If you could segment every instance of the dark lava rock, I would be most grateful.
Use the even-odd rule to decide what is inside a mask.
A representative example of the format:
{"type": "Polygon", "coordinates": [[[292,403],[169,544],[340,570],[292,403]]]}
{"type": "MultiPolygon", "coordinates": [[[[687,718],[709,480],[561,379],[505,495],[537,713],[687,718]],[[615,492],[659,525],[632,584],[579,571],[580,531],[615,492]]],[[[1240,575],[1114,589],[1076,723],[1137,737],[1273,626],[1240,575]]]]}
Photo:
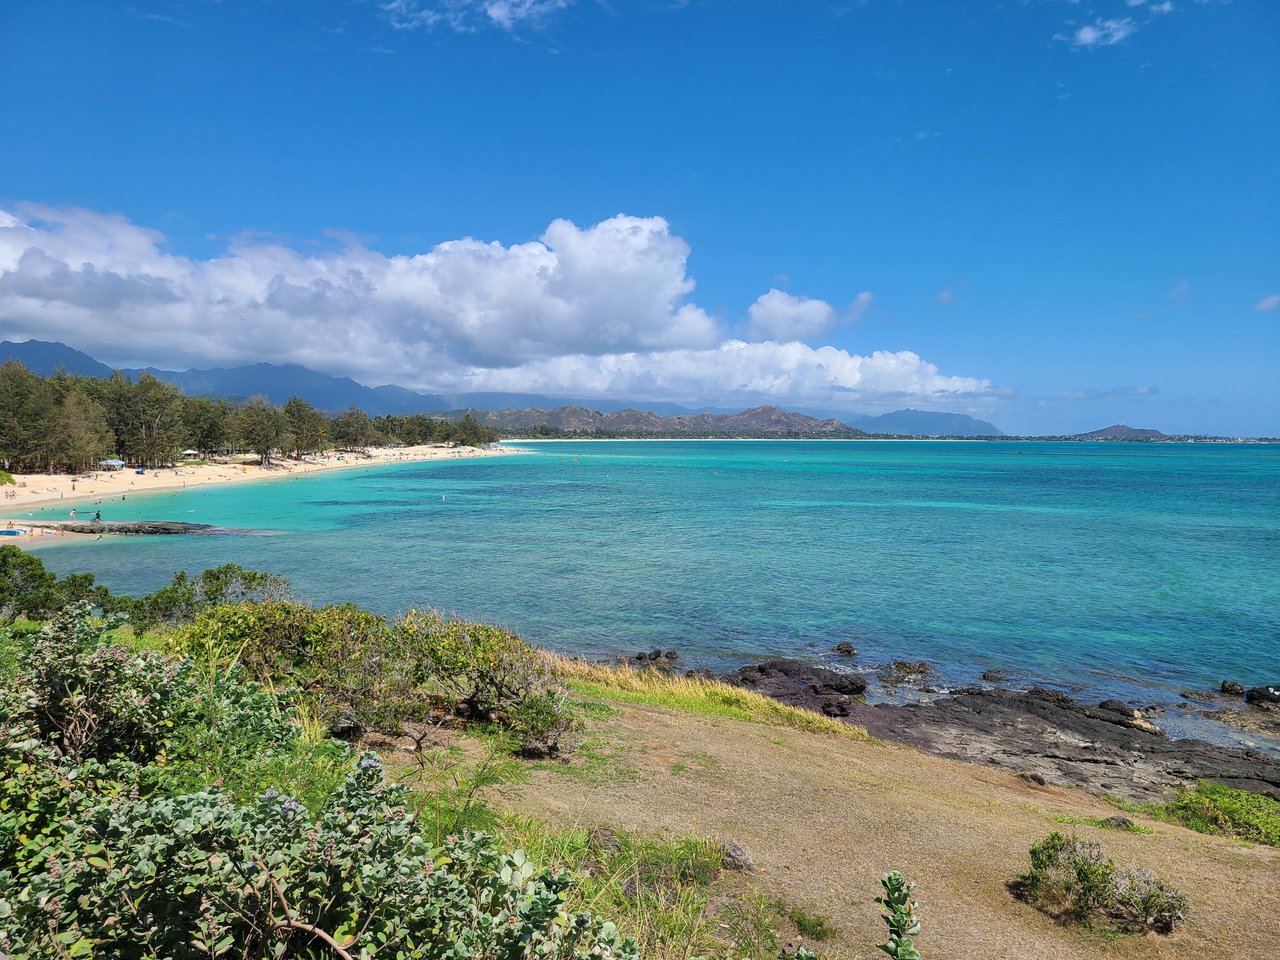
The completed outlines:
{"type": "Polygon", "coordinates": [[[1235,695],[1237,696],[1244,695],[1245,689],[1242,684],[1237,681],[1225,680],[1221,682],[1220,691],[1222,694],[1235,695]]]}
{"type": "Polygon", "coordinates": [[[898,660],[885,665],[877,674],[878,679],[888,684],[899,684],[917,681],[932,671],[929,663],[922,661],[918,662],[904,661],[898,660]]]}
{"type": "Polygon", "coordinates": [[[727,682],[750,689],[793,706],[811,710],[835,717],[847,716],[853,704],[852,698],[861,696],[866,690],[866,681],[860,676],[842,673],[801,661],[789,659],[779,659],[741,668],[723,677],[727,682]]]}
{"type": "Polygon", "coordinates": [[[1020,779],[1033,783],[1040,786],[1047,786],[1047,779],[1040,773],[1028,772],[1023,772],[1018,775],[1020,779]]]}
{"type": "Polygon", "coordinates": [[[743,846],[733,840],[726,840],[724,846],[725,850],[723,862],[724,868],[728,870],[752,872],[755,868],[753,860],[743,846]]]}
{"type": "Polygon", "coordinates": [[[698,679],[710,681],[714,681],[720,679],[717,674],[706,668],[698,668],[686,670],[684,676],[691,679],[698,679]]]}
{"type": "Polygon", "coordinates": [[[1135,823],[1130,819],[1121,815],[1115,815],[1105,819],[1103,822],[1108,826],[1115,829],[1132,829],[1135,823]]]}
{"type": "Polygon", "coordinates": [[[664,652],[663,656],[666,660],[671,661],[678,659],[679,655],[677,651],[673,650],[668,650],[664,652]]]}
{"type": "Polygon", "coordinates": [[[1127,704],[1117,699],[1107,699],[1098,704],[1099,709],[1106,710],[1122,714],[1128,717],[1133,717],[1134,713],[1133,709],[1127,704]]]}
{"type": "Polygon", "coordinates": [[[936,753],[986,763],[1044,777],[1046,781],[1101,791],[1103,782],[1112,785],[1108,791],[1138,801],[1156,800],[1174,789],[1208,779],[1280,799],[1280,758],[1258,750],[1212,745],[1201,740],[1171,738],[1148,721],[1117,711],[1088,706],[1056,691],[1033,689],[1025,692],[985,688],[966,688],[927,703],[852,705],[847,720],[865,727],[873,736],[922,748],[936,753]]]}
{"type": "Polygon", "coordinates": [[[1003,683],[1007,681],[1007,676],[1003,670],[995,669],[988,669],[982,675],[983,680],[994,683],[1003,683]]]}
{"type": "Polygon", "coordinates": [[[846,657],[851,657],[856,656],[857,650],[850,642],[841,642],[832,647],[832,652],[838,655],[846,657]]]}
{"type": "Polygon", "coordinates": [[[1251,688],[1246,692],[1245,696],[1247,703],[1255,705],[1280,707],[1280,685],[1269,685],[1251,688]]]}

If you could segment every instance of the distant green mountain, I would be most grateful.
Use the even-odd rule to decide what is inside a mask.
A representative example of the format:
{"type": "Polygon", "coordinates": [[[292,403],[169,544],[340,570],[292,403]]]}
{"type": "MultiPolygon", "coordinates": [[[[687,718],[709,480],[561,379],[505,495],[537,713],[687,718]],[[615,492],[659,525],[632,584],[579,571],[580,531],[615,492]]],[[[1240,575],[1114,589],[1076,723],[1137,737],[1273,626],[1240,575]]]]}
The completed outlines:
{"type": "Polygon", "coordinates": [[[844,416],[845,422],[867,433],[912,436],[951,436],[955,437],[1004,436],[1004,432],[991,423],[962,414],[904,409],[876,416],[844,416]]]}
{"type": "Polygon", "coordinates": [[[101,363],[88,355],[62,343],[33,340],[19,342],[0,341],[0,363],[15,358],[37,375],[47,377],[60,367],[72,374],[98,378],[110,377],[113,371],[111,367],[101,363]]]}

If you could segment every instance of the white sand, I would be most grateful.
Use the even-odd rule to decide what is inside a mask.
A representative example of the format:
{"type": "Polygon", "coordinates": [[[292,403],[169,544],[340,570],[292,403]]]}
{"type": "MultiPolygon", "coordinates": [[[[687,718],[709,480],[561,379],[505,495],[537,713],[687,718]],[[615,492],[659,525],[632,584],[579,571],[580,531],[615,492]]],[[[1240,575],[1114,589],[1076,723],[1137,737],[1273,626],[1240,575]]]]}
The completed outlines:
{"type": "MultiPolygon", "coordinates": [[[[101,470],[76,476],[61,474],[13,474],[17,486],[0,486],[0,515],[14,519],[0,521],[0,528],[22,528],[28,506],[45,507],[39,520],[70,519],[73,508],[79,520],[91,517],[98,504],[126,498],[130,495],[222,484],[286,478],[313,473],[393,463],[500,456],[520,452],[512,447],[484,449],[433,445],[370,448],[366,454],[330,452],[301,460],[275,460],[270,468],[259,467],[255,458],[234,458],[231,462],[182,465],[137,473],[131,467],[116,471],[101,470]],[[66,515],[50,515],[47,508],[52,504],[65,505],[66,515]]],[[[55,534],[35,529],[22,536],[0,536],[0,544],[13,543],[22,546],[55,534]]]]}

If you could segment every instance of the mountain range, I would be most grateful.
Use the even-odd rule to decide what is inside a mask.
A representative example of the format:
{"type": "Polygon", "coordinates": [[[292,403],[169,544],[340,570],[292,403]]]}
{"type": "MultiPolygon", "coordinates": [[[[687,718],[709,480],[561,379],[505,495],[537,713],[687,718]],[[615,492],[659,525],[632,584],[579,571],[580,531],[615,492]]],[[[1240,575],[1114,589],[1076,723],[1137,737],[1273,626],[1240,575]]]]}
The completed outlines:
{"type": "MultiPolygon", "coordinates": [[[[743,432],[777,435],[852,436],[871,434],[910,436],[1004,436],[1003,432],[991,423],[960,414],[906,409],[880,415],[841,415],[839,419],[824,413],[813,416],[767,406],[739,412],[713,408],[693,409],[670,403],[578,398],[512,393],[425,394],[395,385],[368,387],[348,377],[334,377],[294,364],[258,363],[233,367],[169,371],[151,367],[122,369],[131,379],[144,372],[181,389],[184,393],[241,400],[260,394],[277,405],[296,395],[322,410],[334,413],[356,405],[372,416],[424,412],[467,411],[505,431],[544,427],[569,431],[637,434],[655,432],[688,435],[743,432]]],[[[12,357],[44,377],[61,368],[72,374],[101,378],[112,376],[113,368],[61,342],[33,340],[22,342],[0,341],[0,362],[12,357]]]]}

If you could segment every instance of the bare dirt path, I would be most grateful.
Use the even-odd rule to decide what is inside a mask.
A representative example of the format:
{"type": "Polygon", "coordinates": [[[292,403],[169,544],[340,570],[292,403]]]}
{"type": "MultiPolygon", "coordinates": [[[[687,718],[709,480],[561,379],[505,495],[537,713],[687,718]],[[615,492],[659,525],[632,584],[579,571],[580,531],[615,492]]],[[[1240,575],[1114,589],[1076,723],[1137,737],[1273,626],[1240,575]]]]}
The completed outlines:
{"type": "Polygon", "coordinates": [[[916,880],[924,931],[918,943],[925,957],[950,960],[1132,958],[1243,958],[1273,956],[1280,929],[1280,848],[1255,847],[1144,819],[1155,832],[1148,835],[1055,823],[1054,816],[1111,816],[1118,811],[1084,792],[1033,785],[1005,771],[938,757],[907,748],[620,704],[618,714],[592,722],[593,734],[621,750],[617,761],[630,775],[576,779],[551,770],[538,772],[504,802],[513,809],[564,826],[610,826],[649,833],[733,838],[746,847],[758,867],[751,880],[761,891],[833,919],[838,935],[821,948],[834,957],[873,957],[883,927],[873,901],[881,873],[896,867],[916,880]],[[1100,841],[1118,862],[1139,862],[1181,888],[1191,900],[1189,921],[1169,938],[1152,935],[1114,938],[1063,928],[1011,896],[1005,883],[1026,869],[1028,847],[1055,829],[1100,841]]]}

